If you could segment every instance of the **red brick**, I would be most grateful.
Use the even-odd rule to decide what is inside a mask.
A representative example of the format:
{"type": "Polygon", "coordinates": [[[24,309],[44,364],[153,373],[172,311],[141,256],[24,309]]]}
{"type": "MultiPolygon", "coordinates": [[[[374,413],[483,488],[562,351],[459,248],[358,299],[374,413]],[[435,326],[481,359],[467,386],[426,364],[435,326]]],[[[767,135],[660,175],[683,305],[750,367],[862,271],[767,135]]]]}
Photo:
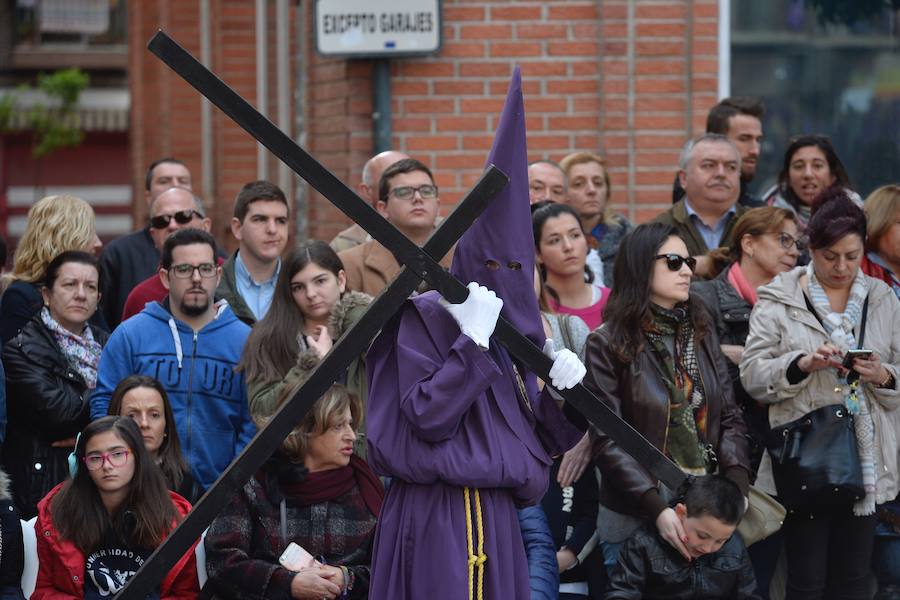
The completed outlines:
{"type": "Polygon", "coordinates": [[[445,22],[468,21],[485,21],[485,8],[476,6],[452,6],[445,4],[442,9],[445,22]]]}
{"type": "Polygon", "coordinates": [[[472,99],[466,98],[460,98],[460,113],[464,114],[475,113],[499,113],[502,108],[503,102],[502,98],[491,99],[483,98],[472,99]]]}
{"type": "Polygon", "coordinates": [[[535,42],[491,42],[490,55],[493,57],[517,57],[540,56],[542,52],[541,43],[535,42]]]}
{"type": "MultiPolygon", "coordinates": [[[[541,81],[537,79],[530,79],[522,81],[522,90],[525,95],[542,93],[541,86],[541,81]]],[[[509,82],[504,80],[499,81],[490,81],[489,94],[492,95],[504,95],[508,92],[509,82]]]]}
{"type": "Polygon", "coordinates": [[[537,135],[529,135],[528,140],[528,146],[533,150],[540,150],[563,149],[568,147],[568,136],[552,135],[537,135]]]}
{"type": "Polygon", "coordinates": [[[394,80],[391,85],[392,94],[397,96],[414,95],[428,95],[428,83],[424,81],[418,81],[402,80],[398,81],[394,80]]]}
{"type": "Polygon", "coordinates": [[[548,128],[550,131],[573,130],[579,131],[592,130],[598,128],[598,117],[594,115],[589,116],[553,116],[548,119],[548,128]]]}
{"type": "Polygon", "coordinates": [[[454,150],[458,149],[459,143],[456,135],[439,136],[437,135],[419,135],[415,136],[410,136],[407,140],[407,148],[412,151],[443,150],[454,150]]]}
{"type": "Polygon", "coordinates": [[[511,24],[468,24],[460,26],[459,33],[460,39],[495,40],[509,39],[513,37],[512,33],[513,29],[511,24]]]}
{"type": "Polygon", "coordinates": [[[635,60],[635,75],[678,75],[686,72],[686,65],[684,59],[678,57],[673,58],[641,59],[635,60]]]}
{"type": "Polygon", "coordinates": [[[718,75],[718,60],[714,59],[695,59],[693,62],[693,74],[707,74],[718,75]]]}
{"type": "Polygon", "coordinates": [[[591,76],[599,74],[599,63],[595,60],[574,60],[569,62],[572,76],[591,76]]]}
{"type": "Polygon", "coordinates": [[[696,2],[694,8],[694,19],[711,18],[718,18],[718,5],[715,3],[710,3],[696,2]]]}
{"type": "Polygon", "coordinates": [[[640,183],[648,185],[667,185],[671,186],[675,178],[677,168],[674,170],[668,169],[664,169],[648,171],[638,171],[636,175],[639,176],[640,183]]]}
{"type": "Polygon", "coordinates": [[[592,20],[598,17],[595,2],[577,4],[574,2],[567,2],[558,6],[549,6],[547,17],[552,20],[564,20],[568,21],[583,20],[592,20]]]}
{"type": "MultiPolygon", "coordinates": [[[[635,135],[635,148],[639,150],[654,149],[680,149],[686,141],[682,134],[676,135],[653,135],[645,134],[635,135]]],[[[683,118],[677,127],[678,128],[683,127],[683,118]]]]}
{"type": "Polygon", "coordinates": [[[695,56],[701,55],[718,56],[718,40],[708,40],[696,39],[693,41],[692,52],[695,56]]]}
{"type": "Polygon", "coordinates": [[[600,37],[605,40],[616,39],[623,39],[627,38],[628,32],[628,28],[626,23],[611,22],[604,22],[602,25],[600,37]]]}
{"type": "Polygon", "coordinates": [[[540,39],[544,40],[553,39],[565,39],[568,35],[569,26],[564,24],[553,24],[542,22],[540,23],[517,24],[515,30],[517,38],[524,39],[540,39]]]}
{"type": "Polygon", "coordinates": [[[398,117],[395,116],[392,120],[392,128],[394,132],[426,132],[431,131],[431,119],[427,118],[414,118],[406,116],[398,117]]]}
{"type": "Polygon", "coordinates": [[[643,3],[637,3],[635,10],[635,17],[638,19],[678,19],[683,20],[686,16],[686,6],[684,2],[674,2],[669,4],[643,3]]]}
{"type": "Polygon", "coordinates": [[[569,79],[567,80],[548,81],[548,88],[557,93],[597,93],[599,85],[597,79],[569,79]]]}
{"type": "Polygon", "coordinates": [[[636,98],[635,107],[636,111],[641,112],[683,112],[686,107],[686,102],[684,98],[680,96],[653,96],[641,95],[636,98]]]}
{"type": "Polygon", "coordinates": [[[622,20],[627,18],[628,14],[626,3],[614,3],[606,1],[602,3],[601,10],[601,16],[604,21],[615,20],[622,20]]]}
{"type": "Polygon", "coordinates": [[[441,80],[433,82],[434,95],[439,95],[484,94],[485,86],[483,81],[457,80],[441,80]]]}
{"type": "Polygon", "coordinates": [[[659,206],[656,215],[660,214],[668,210],[671,205],[671,186],[665,187],[660,185],[658,189],[640,189],[636,191],[634,195],[636,204],[641,204],[659,206]]]}
{"type": "Polygon", "coordinates": [[[596,134],[592,135],[576,135],[574,141],[574,148],[585,149],[589,151],[594,151],[601,147],[600,136],[596,134]]]}
{"type": "MultiPolygon", "coordinates": [[[[684,22],[655,22],[640,22],[635,25],[635,34],[637,38],[652,38],[656,37],[681,38],[685,36],[687,32],[687,28],[684,22]]],[[[694,33],[697,33],[695,29],[694,33]]]]}
{"type": "Polygon", "coordinates": [[[486,131],[487,118],[483,116],[465,116],[463,117],[439,117],[434,120],[437,132],[453,132],[476,131],[486,131]]]}
{"type": "Polygon", "coordinates": [[[445,113],[454,112],[454,100],[450,99],[420,99],[416,100],[408,99],[403,102],[405,110],[411,113],[445,113]]]}
{"type": "Polygon", "coordinates": [[[529,77],[562,76],[567,75],[567,68],[565,63],[560,61],[541,61],[537,62],[521,62],[520,65],[523,80],[529,77]]]}
{"type": "Polygon", "coordinates": [[[693,26],[693,32],[695,36],[703,36],[716,37],[718,34],[718,20],[713,20],[708,22],[695,22],[693,26]]]}
{"type": "Polygon", "coordinates": [[[462,149],[467,150],[490,150],[493,140],[493,135],[483,135],[481,136],[467,135],[463,137],[462,149]]]}
{"type": "Polygon", "coordinates": [[[617,135],[608,133],[604,135],[604,145],[608,152],[615,149],[624,150],[628,148],[629,144],[629,135],[617,135]]]}
{"type": "Polygon", "coordinates": [[[604,56],[624,57],[627,51],[627,44],[623,42],[606,42],[602,44],[602,51],[604,56]]]}
{"type": "Polygon", "coordinates": [[[664,166],[677,168],[679,152],[677,149],[671,152],[657,151],[635,152],[635,162],[636,166],[641,167],[649,166],[650,167],[664,166]]]}
{"type": "Polygon", "coordinates": [[[538,20],[541,16],[541,8],[538,4],[534,6],[494,6],[490,7],[490,16],[491,20],[538,20]]]}
{"type": "Polygon", "coordinates": [[[616,76],[623,77],[627,77],[629,73],[629,63],[625,60],[618,60],[609,62],[603,65],[603,74],[605,78],[616,76]]]}
{"type": "Polygon", "coordinates": [[[546,97],[539,97],[525,98],[525,102],[526,112],[538,113],[567,112],[567,102],[565,98],[558,98],[546,97]]]}
{"type": "Polygon", "coordinates": [[[683,41],[648,41],[639,39],[635,43],[635,56],[677,56],[683,54],[685,46],[683,41]]]}
{"type": "Polygon", "coordinates": [[[635,90],[637,94],[652,93],[660,93],[675,92],[682,93],[684,90],[684,81],[680,79],[665,79],[657,77],[655,78],[639,78],[635,83],[635,90]]]}
{"type": "Polygon", "coordinates": [[[592,41],[565,42],[555,41],[549,41],[547,45],[548,47],[548,54],[551,56],[596,56],[599,51],[599,47],[597,43],[592,41]]]}
{"type": "Polygon", "coordinates": [[[433,62],[417,61],[413,59],[405,59],[400,61],[402,75],[413,77],[447,77],[454,76],[454,64],[447,62],[433,62]]]}
{"type": "Polygon", "coordinates": [[[496,63],[476,62],[466,62],[459,64],[460,76],[469,77],[509,76],[511,72],[510,64],[497,62],[496,63]]]}
{"type": "Polygon", "coordinates": [[[434,168],[439,171],[443,169],[481,168],[485,162],[485,156],[480,153],[476,154],[470,153],[454,153],[450,154],[438,154],[434,163],[434,168]]]}
{"type": "Polygon", "coordinates": [[[475,58],[485,56],[485,44],[482,42],[453,42],[449,43],[445,43],[442,48],[440,54],[443,57],[458,57],[475,58]]]}
{"type": "Polygon", "coordinates": [[[587,112],[592,113],[598,113],[601,109],[601,99],[598,97],[576,97],[572,99],[572,113],[583,113],[587,112]]]}
{"type": "Polygon", "coordinates": [[[628,92],[628,82],[624,79],[619,79],[617,80],[608,80],[604,82],[604,93],[607,94],[616,94],[614,93],[624,94],[628,92]]]}

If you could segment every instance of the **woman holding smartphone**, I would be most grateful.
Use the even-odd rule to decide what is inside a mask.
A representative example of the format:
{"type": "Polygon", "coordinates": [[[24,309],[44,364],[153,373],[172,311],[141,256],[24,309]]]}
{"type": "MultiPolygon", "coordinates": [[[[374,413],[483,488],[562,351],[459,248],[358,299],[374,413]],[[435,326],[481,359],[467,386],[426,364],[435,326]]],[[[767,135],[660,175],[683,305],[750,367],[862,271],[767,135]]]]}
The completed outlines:
{"type": "MultiPolygon", "coordinates": [[[[876,505],[895,499],[898,492],[897,455],[897,432],[900,428],[900,392],[896,381],[900,373],[900,305],[887,283],[865,275],[859,267],[865,252],[866,219],[862,211],[839,189],[833,189],[817,200],[807,228],[811,258],[810,265],[778,275],[771,283],[759,289],[740,366],[742,382],[749,395],[768,406],[769,423],[773,428],[796,420],[819,408],[837,404],[852,414],[857,451],[862,469],[865,497],[834,506],[791,506],[783,527],[788,568],[787,598],[816,599],[826,597],[849,599],[866,598],[876,520],[876,505]],[[865,349],[858,350],[865,320],[865,349]]],[[[764,491],[777,495],[770,455],[764,454],[755,485],[764,491]]]]}

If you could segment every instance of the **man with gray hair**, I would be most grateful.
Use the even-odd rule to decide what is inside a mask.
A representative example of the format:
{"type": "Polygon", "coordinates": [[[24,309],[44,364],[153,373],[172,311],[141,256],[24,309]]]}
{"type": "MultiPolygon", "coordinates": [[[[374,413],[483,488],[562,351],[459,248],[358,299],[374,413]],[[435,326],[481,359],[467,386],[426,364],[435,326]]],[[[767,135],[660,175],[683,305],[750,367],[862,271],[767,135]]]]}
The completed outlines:
{"type": "MultiPolygon", "coordinates": [[[[205,215],[201,199],[185,188],[173,187],[159,194],[152,202],[150,208],[150,235],[157,250],[161,251],[166,239],[176,231],[189,228],[200,229],[209,233],[211,224],[209,219],[205,215]]],[[[161,301],[167,296],[168,291],[162,282],[158,273],[154,273],[135,287],[127,297],[121,317],[121,322],[142,311],[148,302],[161,301]]]]}
{"type": "Polygon", "coordinates": [[[673,226],[685,242],[690,254],[698,259],[695,275],[705,277],[711,273],[712,265],[708,252],[717,248],[730,245],[734,223],[749,209],[737,203],[740,192],[741,157],[737,148],[726,136],[719,134],[706,134],[686,143],[681,153],[679,163],[679,180],[685,191],[685,196],[653,221],[673,226]]]}
{"type": "MultiPolygon", "coordinates": [[[[390,150],[379,153],[368,160],[363,167],[362,180],[357,186],[357,192],[365,200],[369,202],[371,206],[375,207],[378,200],[378,185],[382,174],[386,168],[403,159],[409,158],[405,153],[390,150]]],[[[337,253],[365,243],[370,239],[367,232],[355,222],[349,227],[341,231],[331,240],[330,245],[337,253]]]]}
{"type": "Polygon", "coordinates": [[[545,201],[564,203],[567,189],[566,176],[559,164],[549,160],[538,160],[528,164],[529,194],[530,205],[545,201]]]}

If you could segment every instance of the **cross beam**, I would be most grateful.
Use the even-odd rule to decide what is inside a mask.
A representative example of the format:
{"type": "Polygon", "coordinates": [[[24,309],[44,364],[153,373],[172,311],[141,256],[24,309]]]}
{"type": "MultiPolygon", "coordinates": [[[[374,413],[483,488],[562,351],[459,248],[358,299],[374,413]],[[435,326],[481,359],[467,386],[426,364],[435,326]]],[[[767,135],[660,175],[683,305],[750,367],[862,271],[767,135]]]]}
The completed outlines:
{"type": "MultiPolygon", "coordinates": [[[[121,592],[122,600],[139,600],[149,594],[237,491],[258,470],[287,435],[355,357],[364,351],[383,325],[399,308],[420,280],[424,279],[450,302],[462,302],[469,293],[464,284],[444,270],[437,262],[485,208],[488,201],[506,185],[508,179],[498,168],[491,166],[472,190],[422,248],[415,245],[292,140],[161,30],[151,40],[147,47],[152,52],[342,211],[367,230],[372,237],[390,250],[403,267],[388,287],[378,296],[362,318],[342,336],[307,380],[299,387],[212,486],[187,516],[145,563],[121,592]]],[[[654,476],[673,489],[678,489],[687,477],[680,469],[583,386],[579,384],[572,389],[558,392],[594,425],[633,456],[654,476]]],[[[549,381],[550,359],[501,315],[493,335],[515,357],[545,381],[549,381]]]]}

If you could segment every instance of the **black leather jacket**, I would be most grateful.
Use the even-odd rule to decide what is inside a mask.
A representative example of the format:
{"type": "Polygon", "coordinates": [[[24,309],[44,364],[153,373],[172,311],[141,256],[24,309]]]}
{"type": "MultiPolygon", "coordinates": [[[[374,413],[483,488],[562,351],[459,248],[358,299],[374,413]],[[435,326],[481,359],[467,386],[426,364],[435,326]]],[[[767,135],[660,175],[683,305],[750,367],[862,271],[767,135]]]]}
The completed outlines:
{"type": "MultiPolygon", "coordinates": [[[[68,476],[67,458],[72,448],[52,448],[52,442],[73,437],[89,422],[89,391],[83,377],[69,365],[53,337],[38,314],[13,338],[3,348],[2,359],[6,374],[6,384],[8,417],[7,434],[3,450],[3,464],[12,481],[13,497],[21,518],[26,520],[36,515],[36,503],[56,485],[68,476]]],[[[103,346],[109,336],[104,331],[91,327],[95,340],[103,346]]]]}
{"type": "MultiPolygon", "coordinates": [[[[744,346],[749,333],[749,320],[753,307],[738,294],[727,278],[729,270],[725,269],[714,280],[693,282],[691,286],[691,292],[701,298],[707,306],[714,320],[721,344],[744,346]]],[[[751,465],[754,474],[760,465],[767,435],[770,428],[768,421],[768,407],[760,404],[747,393],[740,381],[739,366],[726,359],[729,373],[733,381],[735,402],[741,410],[747,431],[751,465]]]]}
{"type": "Polygon", "coordinates": [[[698,599],[759,600],[753,569],[747,551],[739,534],[735,533],[717,552],[705,555],[688,562],[670,545],[660,537],[653,526],[644,526],[636,531],[625,543],[620,552],[605,598],[609,600],[669,600],[698,599]]]}

